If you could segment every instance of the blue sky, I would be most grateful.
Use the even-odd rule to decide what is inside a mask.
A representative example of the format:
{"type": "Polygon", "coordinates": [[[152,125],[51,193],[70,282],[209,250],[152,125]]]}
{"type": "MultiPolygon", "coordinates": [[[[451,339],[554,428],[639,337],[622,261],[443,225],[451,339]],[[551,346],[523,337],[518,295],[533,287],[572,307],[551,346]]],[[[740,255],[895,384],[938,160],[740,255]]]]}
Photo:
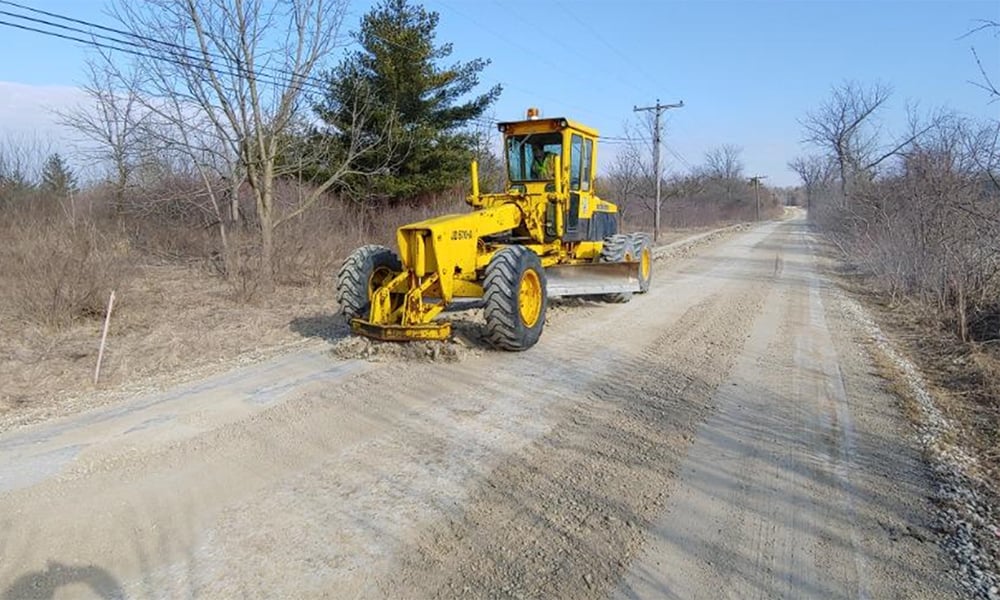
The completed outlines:
{"type": "MultiPolygon", "coordinates": [[[[500,120],[520,118],[528,106],[539,106],[547,116],[567,116],[598,128],[603,135],[618,136],[635,105],[684,100],[685,108],[668,112],[665,140],[671,152],[664,154],[671,171],[685,168],[678,157],[697,165],[707,150],[725,143],[741,146],[748,173],[766,174],[774,184],[785,185],[797,182],[784,165],[802,151],[798,119],[825,99],[832,85],[846,79],[886,83],[895,90],[885,119],[887,132],[902,130],[907,104],[918,104],[924,111],[943,106],[979,118],[1000,119],[1000,102],[990,103],[985,93],[968,82],[980,78],[970,47],[975,45],[987,70],[1000,85],[1000,37],[985,33],[959,40],[980,19],[1000,20],[1000,0],[980,1],[723,1],[429,0],[423,5],[440,13],[438,40],[454,43],[456,59],[487,57],[493,62],[482,74],[483,87],[499,81],[506,89],[493,111],[500,120]]],[[[72,43],[0,27],[0,81],[21,86],[0,85],[0,134],[34,132],[57,139],[61,134],[52,124],[46,108],[79,100],[71,88],[80,82],[85,50],[72,43]]],[[[20,0],[29,6],[106,24],[100,0],[20,0]]],[[[371,3],[353,0],[346,26],[352,30],[371,3]]],[[[604,164],[615,152],[610,143],[601,149],[604,164]]]]}

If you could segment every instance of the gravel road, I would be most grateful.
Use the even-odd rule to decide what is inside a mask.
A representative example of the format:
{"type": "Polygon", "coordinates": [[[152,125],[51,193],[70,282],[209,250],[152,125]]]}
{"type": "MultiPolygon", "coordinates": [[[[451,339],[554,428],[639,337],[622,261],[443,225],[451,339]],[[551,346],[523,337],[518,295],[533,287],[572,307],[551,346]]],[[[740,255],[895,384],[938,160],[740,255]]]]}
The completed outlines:
{"type": "Polygon", "coordinates": [[[798,218],[700,240],[695,249],[657,263],[651,292],[621,306],[574,300],[554,305],[540,345],[522,354],[499,353],[476,348],[446,354],[448,360],[352,359],[323,339],[300,352],[155,395],[0,435],[0,593],[3,598],[151,597],[418,598],[491,597],[532,598],[957,598],[950,567],[930,529],[929,476],[897,400],[875,374],[859,328],[832,292],[804,221],[798,218]]]}

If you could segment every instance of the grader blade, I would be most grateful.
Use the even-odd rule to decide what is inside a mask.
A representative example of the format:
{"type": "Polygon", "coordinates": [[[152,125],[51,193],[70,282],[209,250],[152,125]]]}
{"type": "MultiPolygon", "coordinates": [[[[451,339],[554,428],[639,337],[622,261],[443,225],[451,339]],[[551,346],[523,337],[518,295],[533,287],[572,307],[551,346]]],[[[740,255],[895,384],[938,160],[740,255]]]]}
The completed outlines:
{"type": "Polygon", "coordinates": [[[548,297],[577,296],[640,292],[639,270],[640,266],[638,262],[624,262],[620,263],[592,263],[572,265],[556,265],[546,269],[546,284],[548,297]]]}

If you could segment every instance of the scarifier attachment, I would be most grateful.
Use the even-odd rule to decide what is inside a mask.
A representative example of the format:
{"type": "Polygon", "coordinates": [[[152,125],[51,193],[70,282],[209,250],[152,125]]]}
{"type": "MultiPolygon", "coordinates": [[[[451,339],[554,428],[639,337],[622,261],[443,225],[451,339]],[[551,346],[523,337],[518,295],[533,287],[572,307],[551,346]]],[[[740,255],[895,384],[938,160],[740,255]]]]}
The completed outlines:
{"type": "Polygon", "coordinates": [[[432,322],[433,318],[443,310],[445,304],[439,299],[432,302],[424,302],[425,294],[436,287],[440,277],[437,273],[424,277],[422,282],[417,283],[417,278],[412,272],[405,270],[384,284],[372,294],[369,319],[354,318],[350,322],[352,332],[384,341],[443,340],[450,338],[451,326],[449,322],[432,322]]]}
{"type": "Polygon", "coordinates": [[[451,324],[447,322],[435,322],[424,324],[408,325],[374,324],[361,319],[351,319],[351,329],[353,333],[384,341],[442,340],[448,339],[451,334],[451,324]]]}

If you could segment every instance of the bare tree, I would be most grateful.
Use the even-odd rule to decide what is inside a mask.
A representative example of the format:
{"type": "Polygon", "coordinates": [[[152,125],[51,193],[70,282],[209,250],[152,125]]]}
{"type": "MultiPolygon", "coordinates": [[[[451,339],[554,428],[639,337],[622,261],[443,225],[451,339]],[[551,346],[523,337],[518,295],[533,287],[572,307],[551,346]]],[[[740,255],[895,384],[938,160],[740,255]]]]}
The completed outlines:
{"type": "Polygon", "coordinates": [[[956,325],[956,333],[964,340],[1000,337],[994,324],[1000,309],[997,299],[1000,286],[1000,188],[997,184],[1000,128],[996,122],[976,122],[954,114],[938,113],[919,118],[911,112],[909,128],[898,138],[903,141],[884,144],[878,139],[870,139],[866,152],[856,152],[844,163],[832,152],[827,156],[798,158],[789,165],[801,176],[810,198],[810,217],[838,244],[848,258],[863,268],[894,299],[907,296],[934,308],[956,325]],[[881,164],[877,177],[872,177],[862,185],[851,185],[854,167],[881,164]],[[835,178],[848,175],[847,193],[834,194],[823,194],[835,178]]]}
{"type": "Polygon", "coordinates": [[[831,97],[814,112],[810,112],[802,122],[806,132],[805,141],[828,150],[837,163],[841,190],[845,195],[859,178],[871,179],[870,169],[882,161],[876,159],[880,138],[880,129],[875,117],[877,112],[889,99],[891,91],[888,86],[878,83],[865,87],[855,82],[847,81],[833,88],[831,97]]]}
{"type": "MultiPolygon", "coordinates": [[[[971,50],[979,71],[981,81],[973,81],[972,84],[987,92],[992,101],[1000,100],[1000,91],[983,64],[974,45],[971,50]]],[[[991,32],[996,36],[1000,36],[1000,22],[991,20],[981,20],[978,25],[964,34],[960,39],[971,36],[981,31],[991,32]]]]}
{"type": "MultiPolygon", "coordinates": [[[[832,95],[816,112],[809,113],[802,124],[806,131],[805,141],[826,149],[837,163],[841,192],[848,201],[853,190],[858,184],[874,181],[878,167],[936,126],[940,117],[925,120],[920,128],[912,127],[906,136],[886,143],[877,116],[878,111],[885,105],[892,93],[888,86],[878,83],[865,87],[855,82],[848,81],[834,88],[832,95]]],[[[911,124],[921,122],[912,108],[909,112],[911,124]]]]}
{"type": "MultiPolygon", "coordinates": [[[[135,69],[144,76],[134,87],[146,110],[164,122],[186,130],[181,143],[192,145],[190,155],[205,151],[206,127],[210,129],[214,143],[208,145],[213,154],[224,149],[233,168],[226,181],[246,180],[254,198],[260,235],[261,276],[266,287],[273,281],[274,230],[285,220],[299,216],[353,171],[357,158],[382,141],[370,137],[333,148],[313,144],[311,156],[304,156],[294,134],[302,112],[309,107],[308,94],[319,91],[320,82],[312,76],[338,43],[347,0],[150,0],[144,3],[116,0],[112,13],[142,50],[130,56],[135,69]],[[309,190],[299,195],[293,207],[278,207],[275,182],[283,176],[303,175],[302,163],[324,161],[323,179],[310,182],[309,190]],[[284,160],[298,151],[292,160],[284,160]]],[[[367,105],[354,106],[357,121],[365,120],[367,105]]]]}
{"type": "Polygon", "coordinates": [[[739,180],[743,178],[744,165],[740,157],[742,153],[742,148],[738,146],[730,144],[726,144],[711,150],[705,154],[705,163],[707,175],[721,179],[728,179],[739,180]]]}
{"type": "Polygon", "coordinates": [[[731,202],[734,189],[742,183],[744,166],[740,157],[743,148],[730,144],[726,144],[711,150],[705,154],[705,166],[703,175],[711,179],[717,180],[724,187],[726,200],[731,202]]]}
{"type": "Polygon", "coordinates": [[[501,192],[506,182],[505,165],[502,154],[504,150],[499,143],[499,138],[495,124],[496,120],[495,115],[491,114],[475,121],[471,133],[474,141],[473,154],[478,165],[481,187],[484,192],[501,192]]]}
{"type": "Polygon", "coordinates": [[[632,141],[628,141],[619,145],[614,158],[608,168],[606,179],[608,188],[607,192],[611,195],[611,199],[618,205],[621,218],[624,219],[630,216],[632,206],[645,186],[646,173],[644,168],[640,146],[632,141]]]}
{"type": "Polygon", "coordinates": [[[647,112],[636,118],[627,120],[622,124],[623,138],[615,141],[617,154],[608,171],[607,182],[608,191],[618,205],[623,219],[628,218],[641,227],[654,227],[656,176],[653,163],[654,116],[647,112]],[[646,214],[650,220],[646,223],[646,214]]]}
{"type": "Polygon", "coordinates": [[[192,167],[202,185],[204,193],[189,199],[185,204],[196,207],[210,217],[209,222],[218,227],[226,273],[233,273],[233,267],[227,220],[235,223],[239,221],[238,188],[244,179],[238,155],[232,153],[224,138],[220,138],[212,120],[202,114],[191,115],[185,104],[181,103],[176,95],[165,99],[158,107],[153,118],[148,119],[143,131],[147,139],[158,140],[160,150],[174,153],[192,167]],[[231,203],[225,201],[228,196],[231,203]]]}
{"type": "Polygon", "coordinates": [[[138,138],[144,115],[137,92],[140,75],[134,70],[120,71],[110,60],[108,54],[102,54],[100,60],[87,60],[87,80],[82,88],[91,101],[90,105],[80,106],[61,112],[57,112],[61,124],[70,127],[83,137],[80,154],[109,168],[114,191],[113,207],[116,213],[123,211],[125,203],[125,191],[138,160],[138,138]]]}
{"type": "Polygon", "coordinates": [[[798,174],[803,184],[807,209],[811,208],[814,199],[819,192],[827,189],[834,184],[836,167],[833,161],[823,156],[812,155],[798,157],[789,162],[788,167],[798,174]]]}
{"type": "Polygon", "coordinates": [[[46,158],[52,154],[51,144],[36,136],[9,134],[0,140],[0,191],[22,190],[33,186],[38,183],[41,171],[46,158]]]}

